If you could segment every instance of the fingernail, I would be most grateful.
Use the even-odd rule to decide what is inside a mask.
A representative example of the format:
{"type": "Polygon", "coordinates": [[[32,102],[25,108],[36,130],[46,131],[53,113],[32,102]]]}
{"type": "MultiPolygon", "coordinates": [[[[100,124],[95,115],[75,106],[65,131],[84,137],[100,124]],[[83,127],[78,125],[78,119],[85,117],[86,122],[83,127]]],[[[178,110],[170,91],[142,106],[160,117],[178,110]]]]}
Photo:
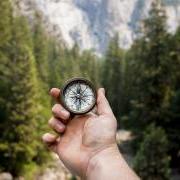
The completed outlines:
{"type": "Polygon", "coordinates": [[[50,89],[49,90],[49,95],[51,95],[53,88],[52,88],[50,89]]]}
{"type": "Polygon", "coordinates": [[[42,136],[42,140],[48,142],[52,141],[53,137],[53,136],[47,133],[42,136]]]}
{"type": "Polygon", "coordinates": [[[68,117],[69,115],[69,113],[66,109],[62,108],[62,109],[64,116],[68,117]]]}

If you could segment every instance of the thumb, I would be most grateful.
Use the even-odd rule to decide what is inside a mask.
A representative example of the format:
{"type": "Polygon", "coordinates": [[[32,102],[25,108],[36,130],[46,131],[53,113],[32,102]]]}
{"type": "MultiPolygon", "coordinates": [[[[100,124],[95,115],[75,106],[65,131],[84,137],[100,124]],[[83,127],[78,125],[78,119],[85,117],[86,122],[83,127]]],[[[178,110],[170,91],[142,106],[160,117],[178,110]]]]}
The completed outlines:
{"type": "Polygon", "coordinates": [[[113,113],[110,106],[108,101],[105,96],[105,90],[104,88],[100,88],[98,91],[97,96],[97,111],[98,115],[104,115],[106,114],[113,115],[113,113]]]}

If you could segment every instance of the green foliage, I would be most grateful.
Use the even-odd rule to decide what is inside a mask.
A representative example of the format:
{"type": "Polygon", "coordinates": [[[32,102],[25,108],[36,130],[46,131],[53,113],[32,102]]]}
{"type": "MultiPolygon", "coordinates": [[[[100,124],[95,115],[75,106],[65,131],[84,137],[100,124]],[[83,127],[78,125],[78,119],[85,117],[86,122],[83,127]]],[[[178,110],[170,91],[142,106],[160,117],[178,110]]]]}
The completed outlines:
{"type": "Polygon", "coordinates": [[[11,4],[9,0],[1,0],[0,3],[0,7],[1,17],[2,17],[0,21],[0,40],[1,38],[0,44],[0,48],[3,48],[3,46],[7,45],[8,41],[10,40],[11,34],[11,27],[12,13],[12,9],[11,4]]]}
{"type": "Polygon", "coordinates": [[[125,90],[128,97],[129,104],[127,104],[127,115],[122,118],[125,126],[133,131],[136,136],[133,145],[136,152],[144,137],[144,130],[152,123],[158,125],[166,131],[169,142],[168,153],[171,157],[171,166],[174,167],[179,168],[180,162],[179,152],[180,146],[180,140],[178,134],[180,133],[179,118],[179,81],[180,57],[179,50],[180,38],[179,27],[177,30],[176,34],[172,35],[167,32],[166,23],[166,17],[164,9],[160,5],[158,0],[152,6],[149,18],[144,21],[144,26],[142,30],[141,38],[137,39],[130,50],[127,53],[125,65],[125,90]]]}
{"type": "Polygon", "coordinates": [[[143,141],[141,142],[140,147],[135,157],[134,162],[134,167],[136,171],[142,179],[149,180],[169,180],[170,178],[170,170],[169,165],[170,159],[167,153],[168,151],[168,142],[167,137],[163,129],[159,127],[155,127],[154,125],[150,125],[144,133],[143,141]]]}
{"type": "Polygon", "coordinates": [[[130,116],[135,132],[138,125],[137,133],[140,133],[139,129],[143,130],[148,124],[154,122],[161,125],[166,123],[165,115],[167,110],[170,106],[170,102],[173,94],[173,79],[174,77],[172,60],[169,56],[169,49],[170,51],[169,42],[169,34],[167,33],[165,24],[166,22],[166,18],[165,13],[163,9],[159,8],[159,4],[153,3],[152,9],[150,12],[150,17],[144,21],[144,35],[141,39],[136,42],[131,51],[133,59],[129,60],[134,64],[133,70],[136,74],[133,80],[133,82],[135,89],[134,89],[136,93],[131,102],[132,104],[132,110],[130,116]],[[135,122],[135,119],[138,120],[138,123],[135,122]],[[132,62],[136,60],[136,64],[132,62]]]}
{"type": "Polygon", "coordinates": [[[100,77],[99,76],[99,69],[100,65],[97,60],[96,56],[90,51],[88,51],[80,52],[79,47],[76,45],[71,49],[68,50],[60,45],[52,38],[50,41],[49,49],[50,55],[49,59],[50,75],[51,78],[49,84],[53,87],[58,87],[62,86],[64,82],[68,79],[75,77],[81,77],[81,76],[89,79],[94,82],[94,84],[98,86],[100,77]]]}
{"type": "Polygon", "coordinates": [[[0,143],[1,161],[1,165],[3,169],[10,172],[14,175],[18,175],[22,170],[25,163],[29,163],[35,154],[36,140],[36,131],[31,132],[36,126],[35,120],[37,113],[38,107],[36,107],[36,99],[37,101],[36,93],[37,87],[35,64],[33,56],[30,47],[30,40],[28,34],[27,27],[23,19],[19,18],[14,18],[13,27],[13,32],[11,42],[12,46],[10,47],[12,51],[9,54],[8,73],[3,76],[10,82],[8,87],[9,89],[7,97],[5,97],[6,109],[6,119],[2,122],[0,127],[2,134],[0,143]],[[5,129],[2,127],[6,127],[5,129]]]}
{"type": "Polygon", "coordinates": [[[45,96],[43,97],[39,89],[43,89],[41,86],[42,83],[38,83],[38,78],[35,59],[32,49],[33,45],[32,36],[27,21],[24,17],[13,17],[11,5],[9,1],[2,1],[0,4],[1,12],[0,10],[1,16],[6,18],[1,18],[0,23],[3,27],[1,33],[3,39],[0,50],[0,77],[1,81],[0,90],[0,117],[1,121],[0,126],[0,171],[9,171],[15,176],[23,173],[26,166],[35,160],[38,155],[38,160],[43,158],[44,163],[45,161],[45,155],[47,151],[43,148],[43,153],[39,153],[40,149],[42,150],[42,144],[40,141],[39,131],[42,124],[40,120],[44,119],[45,115],[48,111],[43,110],[46,104],[48,104],[48,97],[45,101],[45,96]],[[4,22],[5,19],[6,25],[4,22]]]}
{"type": "Polygon", "coordinates": [[[180,70],[179,72],[180,66],[180,55],[179,51],[180,39],[180,28],[178,28],[176,33],[175,35],[171,37],[171,41],[170,41],[169,45],[171,48],[170,52],[169,53],[169,58],[173,61],[174,67],[173,71],[174,77],[174,92],[173,97],[171,101],[171,104],[166,115],[167,119],[166,125],[164,127],[166,130],[170,144],[170,146],[169,150],[172,157],[172,166],[177,167],[178,167],[180,171],[180,158],[179,154],[180,144],[180,138],[178,135],[180,132],[180,125],[179,121],[180,117],[180,87],[179,83],[180,79],[180,70]]]}
{"type": "Polygon", "coordinates": [[[41,140],[42,134],[47,131],[47,121],[50,116],[50,106],[51,102],[48,93],[49,89],[53,87],[60,87],[69,78],[76,76],[83,76],[92,80],[97,86],[99,82],[98,78],[99,74],[98,68],[99,66],[96,57],[91,51],[81,52],[76,44],[72,49],[69,50],[60,43],[53,37],[47,34],[42,24],[40,16],[36,15],[36,20],[30,27],[26,18],[22,16],[13,15],[11,4],[8,0],[0,2],[0,14],[2,18],[0,20],[0,36],[1,40],[0,45],[0,112],[0,171],[8,171],[14,175],[12,176],[17,176],[25,174],[31,178],[31,174],[26,172],[33,168],[33,173],[36,166],[44,164],[50,158],[41,140]]]}
{"type": "Polygon", "coordinates": [[[179,83],[180,79],[180,56],[179,52],[180,36],[180,27],[174,35],[167,32],[165,11],[158,0],[153,3],[149,18],[144,21],[144,25],[141,31],[140,36],[134,43],[130,50],[125,51],[120,48],[118,42],[118,37],[116,36],[111,40],[107,51],[104,58],[97,58],[93,51],[81,51],[76,43],[72,49],[67,49],[65,45],[58,39],[47,33],[43,25],[40,15],[36,13],[34,22],[28,23],[27,19],[12,12],[11,4],[9,0],[0,0],[0,13],[1,17],[0,22],[0,118],[0,171],[10,171],[15,176],[26,173],[28,177],[32,177],[31,173],[27,173],[31,168],[35,172],[36,166],[45,164],[49,157],[48,154],[41,141],[41,135],[47,131],[47,121],[50,116],[50,108],[51,102],[48,92],[51,87],[61,87],[66,80],[73,77],[81,76],[90,79],[97,87],[101,84],[105,87],[108,99],[117,118],[123,120],[119,125],[129,127],[137,137],[134,142],[136,146],[135,152],[140,147],[135,159],[135,165],[137,170],[144,179],[168,179],[169,175],[169,155],[172,160],[171,165],[175,167],[180,167],[180,159],[179,155],[180,143],[180,139],[178,135],[180,131],[179,121],[180,117],[180,87],[179,83]],[[167,145],[167,137],[169,141],[167,145]]]}
{"type": "MultiPolygon", "coordinates": [[[[118,37],[114,38],[110,43],[109,48],[105,56],[105,60],[102,64],[103,69],[102,76],[102,85],[106,88],[109,101],[115,113],[116,117],[120,117],[121,121],[120,126],[128,128],[132,130],[136,137],[132,144],[135,152],[137,151],[145,135],[144,130],[152,123],[165,130],[169,141],[169,146],[167,148],[163,158],[166,159],[167,155],[171,156],[171,163],[172,167],[180,167],[180,156],[179,158],[180,140],[178,134],[180,133],[179,118],[180,107],[179,103],[180,59],[179,49],[180,39],[180,31],[178,27],[176,34],[173,35],[168,33],[166,25],[166,20],[167,20],[165,11],[159,0],[157,0],[152,5],[148,18],[144,20],[140,35],[140,37],[135,41],[130,50],[124,53],[122,51],[118,46],[118,37]]],[[[151,150],[147,147],[147,151],[151,150]]],[[[147,170],[147,177],[149,172],[147,170]]]]}
{"type": "Polygon", "coordinates": [[[122,111],[121,107],[122,107],[123,98],[122,100],[123,94],[123,79],[122,75],[123,65],[123,52],[119,47],[119,43],[118,36],[115,36],[112,40],[109,45],[104,63],[102,68],[102,84],[105,88],[107,90],[107,94],[108,100],[109,100],[112,107],[113,111],[117,117],[120,117],[122,111]]]}
{"type": "Polygon", "coordinates": [[[98,87],[100,82],[100,65],[101,65],[99,61],[100,61],[100,59],[96,59],[98,58],[92,53],[94,52],[88,51],[84,51],[81,55],[79,64],[80,68],[81,76],[84,77],[85,77],[89,79],[93,82],[96,87],[98,87]]]}
{"type": "Polygon", "coordinates": [[[46,34],[45,33],[43,25],[42,27],[41,18],[40,20],[37,14],[36,16],[36,20],[33,27],[34,30],[33,35],[33,46],[34,54],[36,61],[36,63],[38,71],[38,75],[41,80],[47,84],[49,79],[49,75],[48,58],[48,39],[46,34]]]}
{"type": "Polygon", "coordinates": [[[152,9],[150,12],[150,17],[144,21],[143,36],[134,43],[131,49],[128,53],[127,58],[125,75],[126,79],[126,85],[131,91],[127,91],[129,95],[129,103],[131,103],[131,108],[128,115],[123,118],[124,119],[123,123],[135,133],[137,137],[133,144],[136,151],[144,136],[143,132],[149,124],[154,123],[157,125],[162,127],[166,131],[169,142],[168,152],[172,159],[171,164],[176,167],[179,167],[179,147],[180,141],[177,135],[180,133],[179,120],[179,103],[178,99],[179,83],[179,71],[180,65],[179,60],[180,56],[178,52],[180,40],[178,32],[174,35],[168,34],[166,28],[166,16],[163,8],[159,6],[158,0],[157,3],[153,3],[152,9]]]}

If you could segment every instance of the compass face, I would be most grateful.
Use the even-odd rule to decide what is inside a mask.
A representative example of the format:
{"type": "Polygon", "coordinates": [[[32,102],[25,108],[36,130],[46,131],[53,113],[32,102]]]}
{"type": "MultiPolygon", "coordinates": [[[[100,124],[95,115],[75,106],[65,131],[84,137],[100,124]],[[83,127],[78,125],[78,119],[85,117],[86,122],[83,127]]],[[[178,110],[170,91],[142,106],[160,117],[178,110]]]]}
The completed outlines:
{"type": "Polygon", "coordinates": [[[63,94],[63,103],[65,108],[71,112],[75,114],[83,114],[88,112],[94,107],[96,100],[96,92],[94,89],[94,88],[91,83],[87,80],[79,78],[78,78],[71,80],[67,83],[63,89],[62,96],[63,94]]]}

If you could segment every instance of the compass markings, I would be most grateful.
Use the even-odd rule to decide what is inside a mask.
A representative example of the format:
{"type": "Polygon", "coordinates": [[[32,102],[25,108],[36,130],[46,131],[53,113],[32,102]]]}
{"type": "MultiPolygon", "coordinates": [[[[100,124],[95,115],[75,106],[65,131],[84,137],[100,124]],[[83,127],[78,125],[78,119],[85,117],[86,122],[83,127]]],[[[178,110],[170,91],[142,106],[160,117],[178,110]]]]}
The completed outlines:
{"type": "Polygon", "coordinates": [[[91,88],[87,85],[83,83],[78,82],[75,84],[73,84],[67,88],[65,95],[66,99],[65,100],[67,104],[72,110],[77,111],[83,111],[89,108],[91,105],[93,101],[94,96],[91,88]]]}

